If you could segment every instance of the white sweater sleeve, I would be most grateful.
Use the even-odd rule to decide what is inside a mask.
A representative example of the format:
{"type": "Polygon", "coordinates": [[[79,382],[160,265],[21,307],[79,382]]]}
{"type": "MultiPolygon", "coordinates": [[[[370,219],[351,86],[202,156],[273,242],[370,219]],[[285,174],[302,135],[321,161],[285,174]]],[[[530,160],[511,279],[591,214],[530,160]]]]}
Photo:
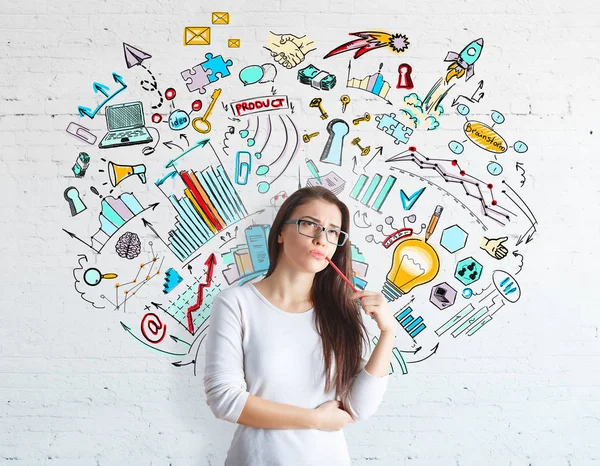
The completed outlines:
{"type": "Polygon", "coordinates": [[[375,413],[382,400],[388,384],[389,378],[389,373],[382,377],[375,377],[366,371],[365,367],[370,357],[363,354],[359,370],[352,384],[346,408],[356,421],[368,419],[371,415],[375,413]]]}
{"type": "Polygon", "coordinates": [[[236,423],[242,412],[249,394],[244,374],[244,362],[242,342],[243,332],[241,310],[237,300],[227,300],[222,292],[215,296],[211,309],[206,346],[204,384],[207,404],[217,418],[236,423]]]}

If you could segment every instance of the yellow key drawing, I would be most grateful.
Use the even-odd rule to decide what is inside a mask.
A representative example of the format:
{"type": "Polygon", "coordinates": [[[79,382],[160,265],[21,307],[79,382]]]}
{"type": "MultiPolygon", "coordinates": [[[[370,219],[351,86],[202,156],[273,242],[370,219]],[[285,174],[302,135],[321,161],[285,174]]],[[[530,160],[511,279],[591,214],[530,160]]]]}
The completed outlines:
{"type": "Polygon", "coordinates": [[[351,100],[349,96],[347,95],[342,95],[340,99],[340,100],[342,104],[342,112],[344,113],[348,104],[349,104],[351,100]]]}
{"type": "Polygon", "coordinates": [[[217,100],[221,93],[221,88],[214,90],[211,96],[211,102],[203,116],[196,118],[192,120],[192,125],[195,130],[201,133],[208,133],[211,129],[211,125],[208,118],[217,100]]]}

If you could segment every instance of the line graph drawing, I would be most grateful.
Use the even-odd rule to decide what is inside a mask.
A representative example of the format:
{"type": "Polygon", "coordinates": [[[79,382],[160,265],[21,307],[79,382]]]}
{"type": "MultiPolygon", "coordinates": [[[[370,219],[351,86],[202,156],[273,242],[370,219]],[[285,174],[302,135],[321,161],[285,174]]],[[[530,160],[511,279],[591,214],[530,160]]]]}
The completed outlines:
{"type": "MultiPolygon", "coordinates": [[[[514,214],[498,204],[493,195],[493,185],[484,182],[468,174],[464,171],[460,170],[459,176],[451,173],[444,168],[444,164],[439,162],[449,163],[454,166],[458,165],[455,160],[439,159],[431,159],[418,152],[413,146],[408,149],[384,161],[387,162],[412,162],[422,169],[428,169],[437,172],[446,182],[460,184],[464,190],[467,196],[476,198],[480,202],[485,216],[497,222],[503,226],[506,225],[505,221],[510,221],[510,214],[514,214]],[[492,199],[490,202],[486,201],[481,185],[486,186],[487,191],[492,199]],[[507,213],[497,210],[501,209],[507,213]]],[[[460,203],[472,212],[474,217],[480,219],[475,214],[462,203],[460,203]]]]}
{"type": "Polygon", "coordinates": [[[133,296],[153,278],[160,274],[161,267],[164,261],[164,256],[157,267],[159,257],[154,253],[153,244],[150,240],[149,244],[152,252],[152,258],[148,261],[140,265],[134,278],[127,282],[123,283],[117,283],[115,286],[115,297],[113,301],[103,294],[100,297],[110,303],[114,308],[114,310],[118,310],[122,307],[124,313],[126,310],[126,302],[133,296]],[[139,283],[138,280],[143,271],[145,272],[145,276],[139,283]],[[121,290],[129,285],[133,285],[132,287],[121,290]],[[121,299],[120,295],[122,293],[126,296],[121,299]],[[156,272],[154,270],[156,266],[156,272]]]}
{"type": "Polygon", "coordinates": [[[430,186],[442,192],[444,195],[449,197],[463,209],[466,210],[476,223],[479,224],[483,231],[487,231],[488,228],[479,216],[478,216],[467,206],[454,195],[435,183],[434,183],[428,179],[403,169],[396,167],[391,167],[390,170],[400,172],[412,177],[416,178],[426,183],[430,186]]]}

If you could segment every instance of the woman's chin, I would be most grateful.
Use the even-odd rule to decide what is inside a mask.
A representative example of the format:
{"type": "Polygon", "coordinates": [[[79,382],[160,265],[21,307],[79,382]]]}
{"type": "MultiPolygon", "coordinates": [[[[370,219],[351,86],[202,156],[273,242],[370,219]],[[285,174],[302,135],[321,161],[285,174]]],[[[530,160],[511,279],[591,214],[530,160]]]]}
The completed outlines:
{"type": "Polygon", "coordinates": [[[313,257],[309,257],[300,264],[299,263],[300,267],[308,272],[315,273],[319,272],[325,268],[327,264],[325,260],[318,260],[313,257]]]}
{"type": "Polygon", "coordinates": [[[313,259],[311,264],[309,264],[309,266],[312,271],[319,272],[323,270],[327,267],[328,263],[325,259],[321,260],[315,260],[313,259]]]}

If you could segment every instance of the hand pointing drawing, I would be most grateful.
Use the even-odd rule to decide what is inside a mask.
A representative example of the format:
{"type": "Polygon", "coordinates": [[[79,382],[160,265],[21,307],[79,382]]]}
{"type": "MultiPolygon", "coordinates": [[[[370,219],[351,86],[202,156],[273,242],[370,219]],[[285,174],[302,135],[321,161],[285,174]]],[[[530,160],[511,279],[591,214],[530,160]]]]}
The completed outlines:
{"type": "Polygon", "coordinates": [[[499,260],[504,258],[508,254],[508,250],[502,243],[506,242],[509,237],[503,237],[495,239],[490,239],[483,237],[480,244],[480,248],[486,251],[490,255],[495,258],[499,260]]]}

